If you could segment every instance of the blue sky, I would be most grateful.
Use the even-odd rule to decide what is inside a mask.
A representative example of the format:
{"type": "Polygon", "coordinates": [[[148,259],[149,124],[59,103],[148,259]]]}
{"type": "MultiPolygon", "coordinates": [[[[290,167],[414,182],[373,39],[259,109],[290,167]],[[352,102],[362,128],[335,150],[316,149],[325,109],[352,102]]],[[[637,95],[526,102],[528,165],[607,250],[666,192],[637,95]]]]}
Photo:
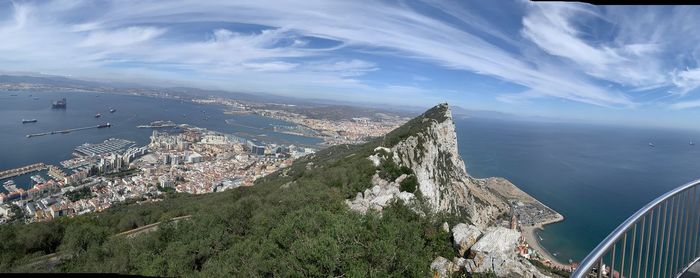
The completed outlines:
{"type": "Polygon", "coordinates": [[[213,1],[191,0],[149,1],[120,0],[116,1],[69,0],[49,1],[0,1],[0,68],[4,73],[33,72],[83,78],[267,93],[304,97],[421,106],[425,107],[445,101],[470,109],[623,124],[692,127],[700,118],[700,32],[694,30],[700,23],[700,11],[697,7],[633,6],[600,7],[579,3],[533,3],[525,1],[315,1],[213,1]]]}

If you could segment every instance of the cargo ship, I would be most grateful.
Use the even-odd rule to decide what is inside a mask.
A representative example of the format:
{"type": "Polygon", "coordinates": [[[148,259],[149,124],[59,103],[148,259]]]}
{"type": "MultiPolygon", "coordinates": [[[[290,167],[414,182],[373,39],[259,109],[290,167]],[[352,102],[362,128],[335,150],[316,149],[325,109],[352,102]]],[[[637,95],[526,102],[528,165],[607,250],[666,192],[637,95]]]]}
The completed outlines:
{"type": "Polygon", "coordinates": [[[63,98],[60,100],[54,101],[52,104],[52,108],[55,109],[66,109],[67,104],[66,99],[67,98],[63,98]]]}
{"type": "Polygon", "coordinates": [[[105,123],[107,124],[102,124],[97,126],[97,128],[104,128],[111,127],[111,124],[109,123],[105,123]]]}
{"type": "Polygon", "coordinates": [[[37,121],[37,119],[23,119],[22,122],[23,124],[28,123],[36,123],[37,121]]]}

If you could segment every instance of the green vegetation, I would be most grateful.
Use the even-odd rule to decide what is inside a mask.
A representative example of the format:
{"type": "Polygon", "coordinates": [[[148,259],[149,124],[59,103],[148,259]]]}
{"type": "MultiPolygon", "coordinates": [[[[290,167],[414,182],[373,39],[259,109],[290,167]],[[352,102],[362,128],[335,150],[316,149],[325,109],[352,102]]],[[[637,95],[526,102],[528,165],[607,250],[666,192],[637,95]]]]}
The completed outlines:
{"type": "Polygon", "coordinates": [[[78,200],[89,198],[93,195],[89,187],[83,187],[83,188],[65,193],[64,195],[72,201],[74,202],[78,200]]]}
{"type": "Polygon", "coordinates": [[[418,182],[416,177],[415,175],[411,175],[406,178],[400,183],[400,190],[402,191],[411,192],[415,192],[418,186],[418,182]]]}
{"type": "Polygon", "coordinates": [[[399,167],[390,157],[383,160],[379,167],[379,171],[378,175],[383,179],[389,181],[394,181],[403,174],[410,175],[414,172],[409,168],[405,166],[399,167]]]}
{"type": "Polygon", "coordinates": [[[103,176],[108,177],[121,177],[130,176],[140,171],[138,168],[130,168],[132,169],[123,170],[118,172],[112,173],[103,174],[103,176]]]}
{"type": "MultiPolygon", "coordinates": [[[[430,276],[429,264],[437,256],[454,257],[450,234],[440,228],[443,221],[454,225],[457,221],[453,215],[432,214],[422,205],[420,214],[398,201],[385,208],[381,216],[373,212],[364,215],[348,210],[344,201],[371,186],[371,177],[378,170],[386,176],[394,179],[402,174],[412,174],[410,170],[388,161],[376,169],[367,158],[383,142],[375,141],[360,146],[348,145],[335,146],[298,160],[288,168],[257,180],[256,185],[217,193],[198,195],[168,193],[163,201],[137,204],[133,201],[113,207],[103,212],[27,225],[12,224],[0,227],[0,269],[40,271],[37,267],[29,268],[25,265],[40,256],[57,252],[73,256],[58,266],[53,271],[126,273],[153,276],[204,276],[209,277],[236,276],[240,277],[285,276],[416,277],[430,276]],[[161,224],[160,229],[131,238],[113,235],[121,232],[182,215],[192,215],[188,220],[161,224]]],[[[394,141],[414,129],[403,128],[386,136],[385,141],[394,141]]],[[[400,184],[403,189],[414,192],[417,182],[412,175],[400,184]]]]}
{"type": "Polygon", "coordinates": [[[12,204],[10,208],[12,216],[10,220],[10,222],[16,222],[19,220],[25,219],[24,218],[24,211],[18,206],[14,204],[12,204]]]}
{"type": "Polygon", "coordinates": [[[171,187],[163,187],[159,185],[157,187],[158,191],[166,193],[176,193],[175,188],[171,187]]]}

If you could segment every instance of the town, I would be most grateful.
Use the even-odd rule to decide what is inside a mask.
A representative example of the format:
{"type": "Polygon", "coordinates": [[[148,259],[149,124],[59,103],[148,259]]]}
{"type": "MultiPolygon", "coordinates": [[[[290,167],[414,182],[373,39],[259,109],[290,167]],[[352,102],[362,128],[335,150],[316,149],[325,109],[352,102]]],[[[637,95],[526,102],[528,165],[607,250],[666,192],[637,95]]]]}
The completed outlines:
{"type": "Polygon", "coordinates": [[[317,149],[292,145],[265,144],[232,135],[183,124],[173,131],[163,132],[154,129],[147,146],[136,146],[134,142],[124,139],[112,138],[100,143],[93,144],[87,143],[75,148],[72,159],[63,161],[58,165],[35,164],[2,172],[7,193],[0,193],[0,224],[16,219],[27,223],[54,219],[58,217],[79,215],[106,209],[118,203],[133,199],[140,202],[158,200],[169,191],[197,194],[222,191],[242,186],[251,186],[255,180],[290,164],[296,158],[313,153],[317,149]],[[45,179],[38,175],[32,175],[33,187],[26,190],[15,185],[12,177],[34,173],[44,171],[51,179],[45,179]]]}

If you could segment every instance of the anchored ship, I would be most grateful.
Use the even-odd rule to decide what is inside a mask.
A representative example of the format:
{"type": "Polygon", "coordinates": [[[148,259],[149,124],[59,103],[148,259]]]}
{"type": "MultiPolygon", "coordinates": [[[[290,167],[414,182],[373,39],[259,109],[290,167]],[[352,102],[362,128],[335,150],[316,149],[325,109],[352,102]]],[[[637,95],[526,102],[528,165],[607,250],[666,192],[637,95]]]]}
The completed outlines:
{"type": "Polygon", "coordinates": [[[52,104],[52,108],[55,109],[66,109],[67,104],[66,99],[67,98],[63,98],[60,100],[54,101],[52,104]]]}

